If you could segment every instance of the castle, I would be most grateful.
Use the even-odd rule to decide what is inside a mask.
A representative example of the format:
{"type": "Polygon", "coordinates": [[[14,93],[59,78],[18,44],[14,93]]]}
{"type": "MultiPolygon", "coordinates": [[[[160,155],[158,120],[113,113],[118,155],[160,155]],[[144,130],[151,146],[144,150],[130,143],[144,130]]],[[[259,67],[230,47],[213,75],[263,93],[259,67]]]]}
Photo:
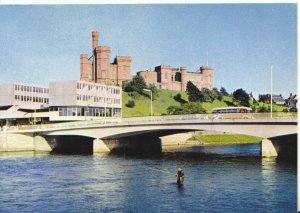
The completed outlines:
{"type": "Polygon", "coordinates": [[[141,71],[137,72],[137,75],[143,77],[147,84],[153,84],[160,89],[172,90],[181,91],[186,91],[187,82],[190,81],[195,85],[201,90],[202,88],[213,89],[214,85],[214,68],[210,66],[202,66],[198,72],[188,72],[185,67],[175,68],[171,68],[171,66],[166,66],[162,65],[155,67],[155,71],[141,71]]]}
{"type": "Polygon", "coordinates": [[[92,46],[93,54],[89,59],[87,54],[80,54],[80,80],[83,81],[91,82],[109,85],[122,85],[122,81],[127,81],[131,79],[131,62],[132,60],[130,56],[116,56],[113,62],[114,63],[110,63],[110,47],[106,46],[98,46],[99,38],[99,33],[94,31],[92,34],[92,46]]]}
{"type": "MultiPolygon", "coordinates": [[[[80,80],[83,81],[98,83],[109,85],[122,85],[122,82],[131,80],[131,66],[132,58],[129,56],[116,56],[112,64],[110,61],[110,47],[106,46],[98,46],[99,38],[99,33],[94,31],[92,34],[92,45],[93,53],[91,57],[85,54],[81,54],[80,59],[80,80]]],[[[153,84],[161,89],[181,91],[185,91],[186,89],[187,82],[190,81],[200,89],[204,88],[213,89],[214,85],[214,68],[210,66],[202,66],[198,72],[189,72],[185,67],[173,68],[169,66],[162,65],[155,67],[154,71],[141,71],[137,72],[137,75],[143,77],[147,84],[153,84]]]]}

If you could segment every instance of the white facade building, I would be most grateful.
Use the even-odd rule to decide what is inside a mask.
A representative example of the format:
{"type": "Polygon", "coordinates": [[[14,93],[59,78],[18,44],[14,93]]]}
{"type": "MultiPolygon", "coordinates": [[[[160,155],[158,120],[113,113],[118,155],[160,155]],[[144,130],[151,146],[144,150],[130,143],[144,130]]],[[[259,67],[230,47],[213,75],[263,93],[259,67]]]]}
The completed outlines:
{"type": "Polygon", "coordinates": [[[49,104],[49,91],[48,87],[29,84],[19,83],[8,83],[6,84],[1,84],[0,87],[0,107],[9,106],[13,106],[16,108],[25,109],[29,109],[34,110],[39,109],[48,108],[49,104]]]}
{"type": "Polygon", "coordinates": [[[68,81],[52,82],[47,87],[21,83],[16,83],[0,84],[0,127],[5,123],[7,124],[20,125],[31,123],[45,123],[53,121],[68,121],[92,119],[117,118],[121,117],[122,99],[122,92],[120,87],[114,86],[109,86],[96,83],[92,83],[81,81],[72,80],[68,81]]]}
{"type": "Polygon", "coordinates": [[[49,99],[50,111],[59,111],[59,116],[94,117],[121,117],[122,99],[122,95],[121,88],[116,86],[112,86],[104,85],[96,83],[92,83],[83,81],[69,80],[71,81],[51,82],[49,84],[49,99]]]}

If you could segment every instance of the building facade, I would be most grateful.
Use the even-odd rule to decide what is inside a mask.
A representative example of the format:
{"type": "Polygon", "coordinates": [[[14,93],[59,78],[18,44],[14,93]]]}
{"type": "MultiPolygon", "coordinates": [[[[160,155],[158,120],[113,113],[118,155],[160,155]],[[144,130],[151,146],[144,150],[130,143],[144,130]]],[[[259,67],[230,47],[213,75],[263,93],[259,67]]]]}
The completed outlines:
{"type": "Polygon", "coordinates": [[[39,86],[30,84],[20,83],[8,83],[6,84],[1,84],[0,87],[0,107],[11,106],[15,106],[15,108],[31,110],[34,110],[48,108],[49,104],[49,91],[48,87],[44,86],[39,86]]]}
{"type": "Polygon", "coordinates": [[[121,88],[119,87],[81,81],[71,80],[67,81],[50,82],[49,87],[20,83],[16,83],[0,84],[0,125],[6,124],[9,125],[18,125],[40,123],[46,123],[54,121],[68,121],[92,119],[117,118],[121,117],[122,101],[122,95],[121,88]]]}
{"type": "Polygon", "coordinates": [[[201,90],[202,88],[213,89],[214,85],[214,68],[210,66],[202,66],[199,71],[195,72],[188,72],[185,67],[175,68],[171,68],[171,66],[166,66],[163,65],[155,67],[154,71],[141,71],[137,72],[137,75],[143,77],[147,84],[152,84],[156,85],[160,89],[172,90],[181,91],[186,91],[186,86],[188,81],[190,81],[195,85],[201,90]]]}
{"type": "Polygon", "coordinates": [[[90,117],[121,117],[122,97],[121,88],[116,86],[111,86],[95,83],[86,82],[82,81],[70,80],[72,81],[50,82],[49,85],[49,101],[50,111],[58,111],[60,116],[90,117]]]}
{"type": "Polygon", "coordinates": [[[110,61],[110,47],[106,46],[98,46],[99,38],[99,33],[94,31],[92,34],[92,56],[90,57],[85,54],[80,54],[80,80],[82,81],[91,82],[109,85],[122,85],[122,82],[125,81],[131,80],[131,62],[132,60],[130,56],[116,56],[111,64],[110,61]]]}

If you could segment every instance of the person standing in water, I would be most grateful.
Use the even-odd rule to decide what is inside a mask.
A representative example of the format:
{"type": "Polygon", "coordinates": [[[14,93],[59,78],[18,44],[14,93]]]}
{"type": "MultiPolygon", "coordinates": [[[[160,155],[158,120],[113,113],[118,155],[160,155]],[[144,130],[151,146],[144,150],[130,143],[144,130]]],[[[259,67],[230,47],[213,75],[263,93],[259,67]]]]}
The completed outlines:
{"type": "Polygon", "coordinates": [[[181,167],[178,167],[177,178],[177,183],[178,185],[182,185],[184,181],[184,173],[181,167]]]}

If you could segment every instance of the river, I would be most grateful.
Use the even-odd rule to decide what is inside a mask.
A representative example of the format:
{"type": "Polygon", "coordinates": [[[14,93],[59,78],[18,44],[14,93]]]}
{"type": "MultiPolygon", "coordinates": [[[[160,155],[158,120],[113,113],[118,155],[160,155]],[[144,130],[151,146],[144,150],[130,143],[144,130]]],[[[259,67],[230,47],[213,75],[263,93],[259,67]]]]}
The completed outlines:
{"type": "Polygon", "coordinates": [[[259,158],[259,145],[252,145],[214,146],[202,148],[191,148],[178,152],[164,153],[159,156],[131,156],[126,153],[106,155],[67,155],[23,153],[6,153],[0,155],[0,212],[7,212],[297,212],[297,165],[279,161],[273,158],[263,159],[259,158]],[[176,186],[176,177],[170,173],[175,173],[179,165],[183,167],[185,174],[185,181],[182,187],[176,186]]]}

